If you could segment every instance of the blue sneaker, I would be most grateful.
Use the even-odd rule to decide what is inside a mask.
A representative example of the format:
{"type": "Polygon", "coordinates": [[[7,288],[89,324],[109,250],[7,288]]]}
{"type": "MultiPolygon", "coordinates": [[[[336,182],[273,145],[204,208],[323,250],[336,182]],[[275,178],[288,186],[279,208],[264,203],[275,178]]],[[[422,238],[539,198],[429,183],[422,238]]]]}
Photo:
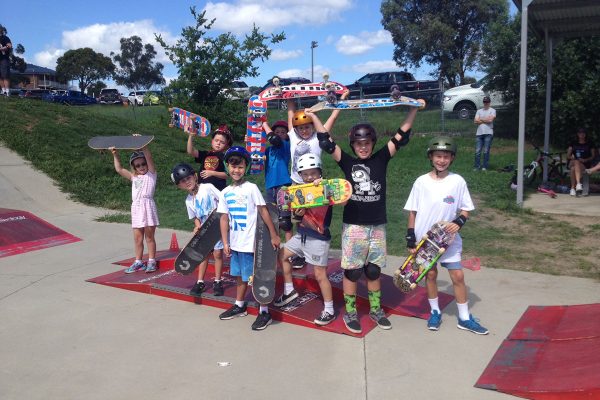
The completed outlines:
{"type": "Polygon", "coordinates": [[[154,272],[158,270],[158,266],[155,260],[150,260],[152,261],[148,261],[145,271],[146,273],[150,273],[154,272]]]}
{"type": "Polygon", "coordinates": [[[131,266],[124,270],[124,271],[126,274],[130,274],[140,270],[144,270],[146,269],[146,265],[143,262],[139,261],[135,261],[131,266]]]}
{"type": "Polygon", "coordinates": [[[458,318],[458,322],[457,327],[460,329],[467,330],[480,335],[485,335],[489,333],[488,329],[484,327],[479,324],[479,320],[470,315],[470,319],[465,321],[458,318]]]}
{"type": "Polygon", "coordinates": [[[432,311],[427,323],[427,326],[429,330],[435,331],[439,330],[439,328],[442,322],[442,318],[440,313],[436,310],[432,310],[432,311]]]}

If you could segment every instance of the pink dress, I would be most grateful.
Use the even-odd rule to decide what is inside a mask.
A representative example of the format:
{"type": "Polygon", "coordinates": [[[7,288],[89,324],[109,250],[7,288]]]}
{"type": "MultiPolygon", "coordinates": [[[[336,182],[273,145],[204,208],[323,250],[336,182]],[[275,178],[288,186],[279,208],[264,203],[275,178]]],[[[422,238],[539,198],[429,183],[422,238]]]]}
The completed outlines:
{"type": "Polygon", "coordinates": [[[153,197],[156,185],[157,175],[156,173],[148,172],[143,175],[134,175],[132,178],[132,203],[131,207],[132,227],[135,228],[143,228],[149,226],[158,226],[159,222],[157,210],[153,197]]]}

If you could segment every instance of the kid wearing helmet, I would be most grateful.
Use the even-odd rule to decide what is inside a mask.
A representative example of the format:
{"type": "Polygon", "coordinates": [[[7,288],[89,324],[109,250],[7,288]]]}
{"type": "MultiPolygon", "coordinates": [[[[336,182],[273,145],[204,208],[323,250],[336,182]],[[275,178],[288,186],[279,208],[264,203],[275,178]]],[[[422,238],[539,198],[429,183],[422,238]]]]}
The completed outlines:
{"type": "Polygon", "coordinates": [[[219,190],[223,190],[227,183],[227,176],[225,172],[225,168],[223,162],[223,156],[225,152],[233,143],[233,137],[227,125],[221,125],[212,133],[211,146],[211,150],[196,150],[193,145],[193,137],[197,136],[186,127],[186,131],[188,132],[187,153],[193,156],[196,162],[201,165],[198,171],[198,179],[199,183],[211,183],[219,190]]]}
{"type": "Polygon", "coordinates": [[[331,138],[323,126],[317,126],[319,144],[324,151],[331,154],[344,173],[345,179],[353,183],[353,194],[344,208],[343,217],[342,246],[342,259],[341,266],[344,270],[343,283],[345,306],[344,324],[350,332],[361,334],[362,330],[357,313],[356,302],[357,283],[363,273],[366,277],[370,307],[370,317],[382,329],[391,329],[391,325],[380,305],[381,291],[380,273],[386,264],[386,176],[388,163],[400,148],[408,143],[411,128],[417,113],[417,108],[410,108],[404,122],[388,143],[374,153],[374,149],[377,137],[374,127],[367,123],[360,123],[352,127],[349,133],[350,145],[356,157],[351,156],[343,151],[331,138]]]}
{"type": "Polygon", "coordinates": [[[157,176],[153,160],[149,149],[145,145],[141,150],[132,153],[129,160],[130,170],[123,168],[119,159],[117,149],[113,147],[109,148],[113,155],[114,169],[118,174],[132,182],[132,196],[131,215],[134,240],[135,262],[123,272],[130,274],[139,270],[145,270],[148,274],[158,269],[155,258],[156,252],[155,231],[159,223],[157,209],[153,197],[156,185],[157,176]],[[142,261],[144,250],[144,236],[148,250],[149,259],[146,266],[142,261]]]}
{"type": "MultiPolygon", "coordinates": [[[[298,221],[297,233],[289,240],[285,244],[280,255],[284,277],[284,292],[274,303],[275,306],[280,307],[287,305],[298,297],[298,292],[294,289],[292,277],[292,263],[289,258],[295,255],[306,258],[314,267],[315,277],[319,285],[324,302],[324,310],[315,318],[314,323],[321,326],[327,325],[336,318],[333,305],[332,287],[327,275],[327,267],[331,236],[329,229],[332,216],[332,206],[324,206],[312,208],[294,210],[294,219],[298,221]]],[[[317,186],[322,180],[321,158],[313,154],[309,153],[302,155],[298,161],[298,170],[303,179],[304,183],[313,183],[317,186]]]]}
{"type": "MultiPolygon", "coordinates": [[[[176,184],[178,188],[188,193],[185,203],[189,219],[194,219],[194,228],[192,233],[195,234],[213,211],[217,208],[220,192],[215,186],[209,183],[198,183],[198,178],[193,168],[188,164],[184,163],[180,163],[173,168],[171,174],[171,180],[176,184]]],[[[222,253],[223,245],[220,240],[214,247],[213,254],[215,261],[215,276],[212,287],[214,296],[222,296],[224,291],[221,276],[223,261],[222,253]]],[[[200,296],[206,289],[204,278],[208,264],[208,260],[204,260],[198,267],[198,274],[197,281],[189,292],[194,296],[200,296]]]]}
{"type": "MultiPolygon", "coordinates": [[[[433,169],[426,174],[418,177],[413,185],[404,209],[408,211],[407,248],[414,253],[418,237],[422,237],[433,224],[440,221],[453,221],[445,227],[449,233],[456,233],[454,240],[438,261],[448,271],[453,285],[458,311],[458,328],[482,335],[488,334],[488,330],[479,324],[477,320],[469,313],[468,302],[468,296],[461,263],[462,240],[458,232],[467,221],[469,214],[474,208],[465,180],[460,175],[450,172],[449,169],[456,156],[457,148],[456,144],[452,138],[444,137],[435,137],[429,143],[427,154],[433,169]]],[[[437,331],[441,325],[442,319],[438,301],[438,290],[436,281],[438,273],[436,265],[427,274],[426,285],[431,311],[427,326],[429,330],[437,331]]]]}
{"type": "MultiPolygon", "coordinates": [[[[278,248],[281,241],[272,222],[263,197],[256,184],[243,180],[250,167],[250,155],[244,147],[238,146],[233,146],[224,154],[224,161],[227,172],[233,182],[221,192],[217,212],[222,213],[220,224],[225,256],[231,257],[230,264],[230,275],[237,277],[236,303],[218,317],[222,320],[228,320],[233,318],[247,315],[247,306],[244,300],[248,285],[248,279],[253,273],[254,249],[257,215],[263,219],[269,230],[273,247],[278,248]]],[[[252,325],[252,330],[264,330],[272,321],[267,305],[261,305],[257,318],[252,325]]]]}

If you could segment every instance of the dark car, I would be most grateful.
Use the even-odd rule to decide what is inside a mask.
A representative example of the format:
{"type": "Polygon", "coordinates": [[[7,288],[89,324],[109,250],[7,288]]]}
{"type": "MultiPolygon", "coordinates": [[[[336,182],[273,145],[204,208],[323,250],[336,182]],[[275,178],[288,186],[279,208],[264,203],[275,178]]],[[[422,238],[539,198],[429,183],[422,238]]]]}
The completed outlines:
{"type": "Polygon", "coordinates": [[[120,94],[117,89],[103,89],[100,91],[99,102],[101,104],[122,104],[123,102],[120,94]]]}
{"type": "Polygon", "coordinates": [[[26,89],[22,95],[23,98],[32,99],[41,99],[46,95],[51,94],[51,90],[47,89],[26,89]]]}
{"type": "Polygon", "coordinates": [[[88,96],[83,93],[78,91],[69,90],[62,94],[61,93],[53,94],[48,94],[43,97],[43,100],[62,104],[71,105],[89,105],[97,103],[96,99],[88,96]]]}
{"type": "MultiPolygon", "coordinates": [[[[296,83],[312,83],[311,80],[301,77],[290,77],[288,78],[279,78],[279,86],[285,86],[290,85],[296,83]]],[[[312,97],[310,98],[297,98],[297,105],[298,109],[310,107],[319,101],[316,97],[312,97]]],[[[273,100],[268,102],[270,107],[286,110],[287,108],[287,100],[273,100]]],[[[256,94],[260,93],[266,89],[273,86],[272,79],[270,79],[256,94]]]]}
{"type": "Polygon", "coordinates": [[[353,99],[361,97],[382,97],[389,96],[393,85],[396,85],[403,95],[416,98],[424,98],[429,101],[427,97],[437,93],[439,99],[441,92],[439,82],[434,80],[416,80],[412,73],[404,71],[391,71],[387,72],[368,73],[353,83],[346,86],[350,92],[350,98],[353,99]]]}

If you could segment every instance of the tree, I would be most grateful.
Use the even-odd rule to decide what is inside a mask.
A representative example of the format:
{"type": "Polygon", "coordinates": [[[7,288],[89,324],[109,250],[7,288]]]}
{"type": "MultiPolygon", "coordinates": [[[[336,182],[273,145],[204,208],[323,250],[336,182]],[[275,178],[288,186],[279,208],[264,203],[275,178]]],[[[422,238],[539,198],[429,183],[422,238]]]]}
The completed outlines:
{"type": "Polygon", "coordinates": [[[162,73],[164,66],[160,63],[152,64],[157,53],[151,44],[143,45],[141,38],[137,36],[133,36],[129,38],[121,38],[120,41],[121,54],[115,54],[111,52],[114,62],[119,65],[114,74],[114,79],[117,84],[122,85],[128,88],[137,90],[142,88],[149,89],[152,85],[165,83],[162,73]]]}
{"type": "Polygon", "coordinates": [[[504,18],[508,12],[507,0],[383,0],[381,5],[382,23],[385,29],[390,32],[395,46],[393,59],[399,66],[410,65],[418,67],[424,62],[436,66],[438,70],[431,75],[443,78],[452,86],[464,83],[466,71],[476,68],[479,63],[481,45],[489,25],[496,20],[504,18]]]}
{"type": "Polygon", "coordinates": [[[102,81],[98,81],[91,84],[87,87],[86,93],[88,96],[95,97],[99,97],[100,93],[101,90],[107,88],[107,85],[102,81]]]}
{"type": "Polygon", "coordinates": [[[62,56],[57,59],[57,69],[56,67],[57,76],[65,80],[78,80],[78,85],[81,92],[85,92],[85,89],[91,84],[96,81],[110,77],[114,71],[115,67],[111,59],[100,53],[96,52],[90,48],[81,48],[73,50],[69,50],[62,56]]]}

